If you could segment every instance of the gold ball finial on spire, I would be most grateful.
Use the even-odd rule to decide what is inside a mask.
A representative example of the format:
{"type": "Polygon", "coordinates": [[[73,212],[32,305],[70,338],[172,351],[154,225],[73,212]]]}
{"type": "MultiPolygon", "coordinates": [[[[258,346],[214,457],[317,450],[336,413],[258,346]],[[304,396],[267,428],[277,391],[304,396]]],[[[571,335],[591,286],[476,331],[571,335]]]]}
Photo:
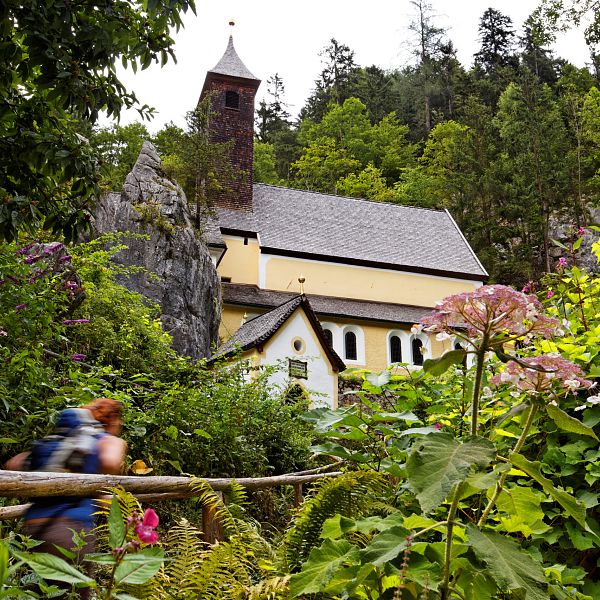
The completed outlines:
{"type": "Polygon", "coordinates": [[[298,279],[299,284],[300,282],[300,293],[303,294],[304,294],[304,284],[306,280],[306,279],[302,273],[298,279]]]}

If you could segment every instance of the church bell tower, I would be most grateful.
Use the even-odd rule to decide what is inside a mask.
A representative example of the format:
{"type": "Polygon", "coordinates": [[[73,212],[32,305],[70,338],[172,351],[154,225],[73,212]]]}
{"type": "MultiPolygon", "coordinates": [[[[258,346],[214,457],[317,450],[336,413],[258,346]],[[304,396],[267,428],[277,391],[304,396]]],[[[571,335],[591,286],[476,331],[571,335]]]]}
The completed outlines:
{"type": "Polygon", "coordinates": [[[216,66],[207,73],[201,95],[201,100],[208,92],[212,98],[212,114],[210,124],[210,132],[211,142],[233,142],[231,152],[231,163],[238,176],[234,181],[228,184],[229,189],[221,194],[215,201],[216,207],[252,211],[253,167],[254,116],[255,95],[261,81],[255,77],[242,62],[233,46],[233,37],[230,35],[228,44],[224,54],[216,66]]]}

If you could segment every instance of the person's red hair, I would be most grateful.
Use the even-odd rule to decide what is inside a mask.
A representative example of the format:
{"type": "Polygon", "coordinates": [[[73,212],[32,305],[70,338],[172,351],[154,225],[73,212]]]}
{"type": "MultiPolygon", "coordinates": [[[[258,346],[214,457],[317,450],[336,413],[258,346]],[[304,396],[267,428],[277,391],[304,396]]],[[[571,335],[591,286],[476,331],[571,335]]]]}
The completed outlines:
{"type": "Polygon", "coordinates": [[[94,419],[96,420],[106,427],[108,427],[121,417],[123,407],[122,403],[110,398],[103,397],[96,399],[93,403],[81,407],[90,411],[94,419]]]}

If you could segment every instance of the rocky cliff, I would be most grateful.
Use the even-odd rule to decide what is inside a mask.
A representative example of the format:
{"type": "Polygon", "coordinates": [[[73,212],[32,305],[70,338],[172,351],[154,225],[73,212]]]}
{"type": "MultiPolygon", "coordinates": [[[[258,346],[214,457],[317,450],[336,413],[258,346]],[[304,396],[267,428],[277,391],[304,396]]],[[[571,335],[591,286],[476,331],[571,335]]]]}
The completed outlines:
{"type": "Polygon", "coordinates": [[[125,238],[128,248],[117,255],[117,260],[127,266],[141,266],[146,271],[129,277],[122,282],[127,288],[140,293],[158,303],[161,308],[163,326],[173,338],[173,347],[180,354],[196,358],[208,357],[217,338],[220,317],[221,297],[219,278],[206,245],[198,231],[193,228],[185,195],[181,188],[165,176],[159,156],[151,143],[145,142],[135,166],[126,179],[122,192],[105,194],[97,206],[94,225],[98,233],[121,231],[146,234],[148,239],[125,238]]]}

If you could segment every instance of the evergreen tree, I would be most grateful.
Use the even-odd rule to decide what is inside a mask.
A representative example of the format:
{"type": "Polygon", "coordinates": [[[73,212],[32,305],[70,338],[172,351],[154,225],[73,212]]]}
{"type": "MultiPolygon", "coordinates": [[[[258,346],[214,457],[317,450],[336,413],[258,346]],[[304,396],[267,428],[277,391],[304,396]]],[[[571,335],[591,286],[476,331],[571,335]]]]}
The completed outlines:
{"type": "Polygon", "coordinates": [[[319,78],[315,82],[315,89],[300,114],[301,119],[308,117],[317,120],[322,118],[331,102],[340,105],[351,96],[351,83],[358,68],[354,59],[354,52],[347,46],[338,42],[335,38],[331,38],[329,45],[320,52],[324,67],[319,78]]]}
{"type": "Polygon", "coordinates": [[[502,67],[516,67],[516,58],[514,53],[515,35],[512,20],[496,9],[488,8],[481,17],[479,25],[479,32],[480,50],[474,55],[476,67],[488,75],[502,67]]]}
{"type": "Polygon", "coordinates": [[[186,118],[187,128],[179,143],[175,148],[175,152],[169,164],[164,164],[165,172],[180,183],[193,210],[195,226],[200,229],[207,213],[212,207],[214,200],[222,191],[226,190],[236,175],[230,161],[231,142],[210,142],[209,126],[212,115],[211,98],[209,93],[199,103],[196,109],[187,113],[186,118]]]}
{"type": "Polygon", "coordinates": [[[522,65],[533,73],[541,82],[552,86],[558,80],[558,72],[560,64],[552,55],[552,51],[546,46],[554,40],[554,36],[547,32],[544,28],[543,24],[532,14],[526,21],[524,25],[524,32],[520,39],[522,65]]]}
{"type": "Polygon", "coordinates": [[[435,26],[433,22],[434,15],[431,4],[423,0],[411,0],[411,4],[415,10],[415,16],[409,27],[415,38],[415,44],[413,52],[417,59],[417,66],[416,73],[422,93],[423,127],[426,134],[431,130],[432,124],[431,106],[433,94],[437,91],[438,85],[436,78],[436,63],[440,57],[443,37],[443,30],[435,26]]]}
{"type": "Polygon", "coordinates": [[[258,108],[256,112],[256,126],[257,136],[260,141],[266,143],[272,143],[274,133],[290,127],[289,119],[291,115],[287,111],[287,106],[284,100],[284,96],[285,90],[283,81],[279,75],[276,73],[267,80],[267,90],[268,100],[261,100],[258,108]]]}

